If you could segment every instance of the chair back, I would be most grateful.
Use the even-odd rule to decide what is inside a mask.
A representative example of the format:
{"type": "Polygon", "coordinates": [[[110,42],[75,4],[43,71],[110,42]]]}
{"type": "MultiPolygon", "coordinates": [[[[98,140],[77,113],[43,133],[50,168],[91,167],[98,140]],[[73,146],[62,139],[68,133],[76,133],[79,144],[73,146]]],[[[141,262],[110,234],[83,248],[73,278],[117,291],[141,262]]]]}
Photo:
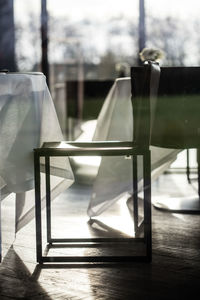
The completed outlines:
{"type": "Polygon", "coordinates": [[[155,113],[156,103],[157,94],[159,82],[160,72],[160,68],[158,64],[150,61],[143,65],[145,66],[131,68],[131,90],[132,94],[133,120],[133,140],[135,144],[142,148],[150,146],[151,140],[153,122],[155,113]]]}

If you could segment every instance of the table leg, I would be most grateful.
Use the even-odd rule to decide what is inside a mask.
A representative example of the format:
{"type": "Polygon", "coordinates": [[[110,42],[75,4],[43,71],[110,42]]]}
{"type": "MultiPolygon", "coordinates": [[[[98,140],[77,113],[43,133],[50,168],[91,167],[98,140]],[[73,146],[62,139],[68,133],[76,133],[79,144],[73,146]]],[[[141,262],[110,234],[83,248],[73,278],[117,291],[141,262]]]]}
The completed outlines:
{"type": "Polygon", "coordinates": [[[147,257],[150,262],[152,259],[152,225],[151,218],[152,220],[151,211],[151,157],[151,153],[152,152],[148,151],[144,154],[143,159],[143,166],[144,186],[144,236],[146,241],[147,249],[147,257]]]}
{"type": "Polygon", "coordinates": [[[50,158],[46,156],[45,159],[45,163],[46,181],[46,211],[47,229],[47,242],[50,243],[51,241],[51,199],[50,182],[50,158]]]}
{"type": "Polygon", "coordinates": [[[34,162],[35,180],[35,211],[36,217],[35,215],[36,229],[36,248],[37,262],[41,262],[42,252],[42,240],[41,213],[41,199],[40,172],[40,156],[36,153],[34,153],[34,162]]]}

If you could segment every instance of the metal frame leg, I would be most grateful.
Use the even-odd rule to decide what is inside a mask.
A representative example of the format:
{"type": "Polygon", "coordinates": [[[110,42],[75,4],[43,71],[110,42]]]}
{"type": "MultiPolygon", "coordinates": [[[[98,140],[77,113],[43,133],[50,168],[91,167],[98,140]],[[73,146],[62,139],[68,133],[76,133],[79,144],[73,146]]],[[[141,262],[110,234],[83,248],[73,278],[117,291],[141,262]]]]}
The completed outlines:
{"type": "Polygon", "coordinates": [[[133,212],[134,222],[135,234],[137,237],[138,225],[138,184],[137,167],[137,156],[133,156],[133,188],[133,212]]]}
{"type": "Polygon", "coordinates": [[[35,215],[36,213],[35,219],[36,219],[35,223],[36,227],[36,259],[38,263],[42,262],[42,236],[41,217],[41,197],[40,178],[40,156],[36,153],[34,153],[34,159],[35,185],[35,215]]]}
{"type": "Polygon", "coordinates": [[[50,178],[50,160],[49,156],[45,156],[45,166],[46,184],[46,216],[47,234],[47,242],[50,243],[51,243],[51,201],[50,178]]]}
{"type": "Polygon", "coordinates": [[[150,262],[152,259],[152,234],[151,215],[151,163],[150,150],[144,154],[143,159],[143,166],[144,186],[144,232],[147,250],[147,257],[150,262]]]}

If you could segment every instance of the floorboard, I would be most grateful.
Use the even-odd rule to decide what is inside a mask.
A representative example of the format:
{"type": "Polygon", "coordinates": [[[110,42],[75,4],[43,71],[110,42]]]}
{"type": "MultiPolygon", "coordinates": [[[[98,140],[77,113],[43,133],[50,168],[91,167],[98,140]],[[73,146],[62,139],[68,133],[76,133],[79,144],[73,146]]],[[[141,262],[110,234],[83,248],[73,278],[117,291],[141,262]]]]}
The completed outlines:
{"type": "MultiPolygon", "coordinates": [[[[152,216],[153,242],[153,259],[151,263],[88,264],[46,264],[42,265],[36,264],[35,249],[35,225],[34,220],[19,231],[13,244],[9,249],[0,267],[0,300],[15,299],[68,299],[72,300],[81,299],[113,300],[124,299],[167,299],[197,299],[196,293],[200,292],[200,215],[178,214],[160,211],[153,207],[152,216]]],[[[91,236],[130,235],[132,230],[127,231],[126,226],[121,230],[114,217],[113,224],[109,223],[109,212],[96,222],[95,227],[91,228],[85,213],[91,191],[90,187],[78,185],[68,195],[68,200],[74,205],[69,211],[69,202],[66,207],[66,194],[62,195],[53,202],[53,214],[54,234],[81,235],[91,236]],[[79,222],[76,221],[79,214],[79,222]],[[79,195],[78,199],[74,196],[79,195]]],[[[174,196],[184,193],[191,193],[193,188],[189,187],[184,174],[170,174],[161,176],[159,180],[153,184],[153,196],[158,196],[167,193],[174,196]]],[[[113,210],[116,214],[122,204],[117,204],[113,210]]],[[[56,251],[60,252],[65,251],[58,248],[56,251]]],[[[80,255],[85,255],[79,248],[80,255]]],[[[194,180],[194,191],[196,183],[194,180]]]]}

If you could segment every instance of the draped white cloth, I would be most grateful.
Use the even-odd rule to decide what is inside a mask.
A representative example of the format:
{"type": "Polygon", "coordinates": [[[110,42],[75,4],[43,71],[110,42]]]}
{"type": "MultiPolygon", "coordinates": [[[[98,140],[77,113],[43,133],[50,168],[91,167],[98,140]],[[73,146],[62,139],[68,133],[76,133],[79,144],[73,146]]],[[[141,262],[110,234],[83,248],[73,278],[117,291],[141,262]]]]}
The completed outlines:
{"type": "MultiPolygon", "coordinates": [[[[104,103],[98,118],[95,133],[94,131],[93,141],[103,141],[107,140],[114,141],[131,141],[133,136],[133,117],[131,99],[131,85],[130,78],[122,78],[116,80],[109,93],[104,103]]],[[[123,197],[129,197],[132,192],[132,158],[122,157],[123,156],[118,157],[102,157],[100,165],[96,179],[94,183],[92,197],[88,209],[88,214],[90,217],[99,215],[116,201],[123,197]]],[[[156,177],[167,168],[168,168],[171,162],[175,160],[179,150],[158,148],[159,147],[151,147],[151,169],[156,171],[151,173],[156,177]]],[[[138,163],[138,180],[141,181],[142,175],[142,161],[140,156],[138,163]]]]}
{"type": "MultiPolygon", "coordinates": [[[[16,193],[16,226],[18,230],[34,216],[34,182],[33,149],[41,146],[44,142],[53,141],[62,141],[63,137],[52,99],[47,86],[45,76],[41,73],[29,73],[25,74],[15,73],[0,73],[0,184],[1,200],[11,193],[16,193]]],[[[52,185],[52,189],[55,197],[57,195],[56,188],[66,188],[72,184],[74,179],[72,171],[69,162],[67,158],[53,158],[51,162],[52,185]]]]}

